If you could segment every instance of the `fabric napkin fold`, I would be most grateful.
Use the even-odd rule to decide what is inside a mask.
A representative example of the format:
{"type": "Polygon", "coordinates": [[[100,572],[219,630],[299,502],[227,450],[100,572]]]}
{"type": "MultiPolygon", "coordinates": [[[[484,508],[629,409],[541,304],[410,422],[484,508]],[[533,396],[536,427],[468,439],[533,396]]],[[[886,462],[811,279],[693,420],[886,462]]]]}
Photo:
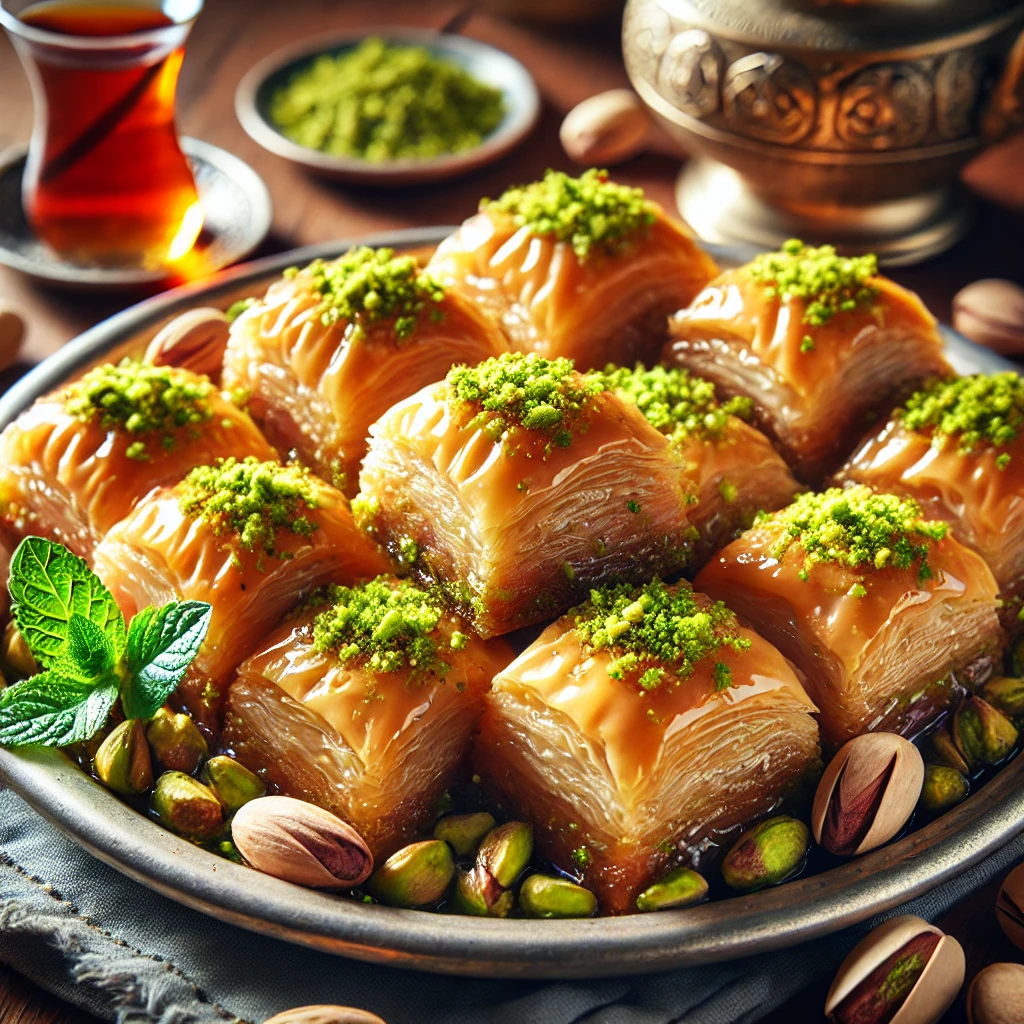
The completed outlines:
{"type": "MultiPolygon", "coordinates": [[[[222,1024],[237,1020],[256,1023],[297,1004],[333,1003],[370,1009],[391,1024],[735,1024],[755,1021],[817,979],[833,972],[847,951],[874,922],[795,948],[738,961],[644,976],[556,982],[451,978],[361,963],[308,950],[220,922],[156,894],[96,860],[36,814],[15,793],[0,790],[0,959],[44,988],[103,1019],[155,1024],[222,1024]]],[[[965,873],[887,916],[912,912],[930,920],[1024,857],[1023,835],[965,873]]]]}

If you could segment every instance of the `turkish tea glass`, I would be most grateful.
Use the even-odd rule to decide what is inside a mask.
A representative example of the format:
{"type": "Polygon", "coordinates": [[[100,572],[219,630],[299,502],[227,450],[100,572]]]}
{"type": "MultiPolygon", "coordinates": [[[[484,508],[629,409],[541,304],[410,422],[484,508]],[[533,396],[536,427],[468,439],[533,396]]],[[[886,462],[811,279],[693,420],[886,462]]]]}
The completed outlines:
{"type": "Polygon", "coordinates": [[[0,22],[8,33],[31,81],[34,101],[34,126],[22,187],[24,211],[35,234],[65,259],[91,266],[155,268],[175,263],[191,249],[202,227],[202,209],[189,163],[179,144],[174,117],[176,87],[187,36],[204,0],[0,0],[0,22]]]}

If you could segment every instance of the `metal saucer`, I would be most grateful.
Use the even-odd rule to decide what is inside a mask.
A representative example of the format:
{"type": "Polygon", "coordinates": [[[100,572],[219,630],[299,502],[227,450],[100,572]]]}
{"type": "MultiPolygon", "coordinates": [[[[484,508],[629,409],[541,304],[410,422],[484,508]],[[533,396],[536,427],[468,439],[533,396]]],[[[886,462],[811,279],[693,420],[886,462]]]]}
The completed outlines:
{"type": "Polygon", "coordinates": [[[261,178],[242,160],[211,144],[184,136],[180,141],[184,152],[189,159],[204,210],[204,227],[191,255],[187,273],[180,268],[112,268],[84,266],[65,261],[35,237],[22,212],[21,185],[27,150],[23,147],[0,154],[0,262],[40,282],[74,290],[108,290],[142,288],[183,283],[185,279],[205,276],[247,256],[261,243],[270,228],[272,211],[270,195],[261,178]]]}

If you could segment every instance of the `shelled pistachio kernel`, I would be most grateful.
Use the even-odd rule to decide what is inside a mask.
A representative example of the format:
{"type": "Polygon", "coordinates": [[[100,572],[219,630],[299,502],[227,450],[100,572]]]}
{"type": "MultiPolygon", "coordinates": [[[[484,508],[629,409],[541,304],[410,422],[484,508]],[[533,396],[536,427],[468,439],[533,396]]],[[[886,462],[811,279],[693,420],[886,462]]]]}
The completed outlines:
{"type": "Polygon", "coordinates": [[[935,1024],[954,1000],[964,980],[965,962],[963,950],[954,939],[915,915],[904,915],[890,920],[875,928],[857,944],[840,966],[826,999],[825,1014],[836,1024],[892,1021],[897,1016],[908,1024],[935,1024]]]}
{"type": "Polygon", "coordinates": [[[1020,950],[1024,951],[1024,863],[1012,870],[1002,884],[996,905],[996,916],[1001,928],[1009,940],[1020,950]]]}
{"type": "Polygon", "coordinates": [[[528,865],[533,852],[533,835],[532,826],[523,822],[510,821],[493,829],[484,837],[477,854],[477,864],[485,868],[501,887],[508,888],[528,865]]]}
{"type": "Polygon", "coordinates": [[[803,863],[810,845],[810,831],[804,822],[785,816],[778,816],[760,822],[741,836],[724,857],[721,867],[722,877],[731,888],[741,891],[753,891],[780,883],[796,872],[803,863]]]}
{"type": "Polygon", "coordinates": [[[158,763],[167,770],[193,774],[208,755],[208,746],[204,737],[190,717],[183,713],[177,714],[161,707],[146,727],[146,738],[158,763]]]}
{"type": "Polygon", "coordinates": [[[557,918],[576,918],[591,917],[596,912],[597,904],[596,898],[591,891],[566,879],[534,873],[523,882],[519,895],[519,906],[525,917],[550,919],[557,918]]]}
{"type": "Polygon", "coordinates": [[[979,696],[971,695],[962,701],[953,716],[952,735],[958,751],[972,770],[995,765],[1010,755],[1018,741],[1018,731],[1008,718],[979,696]]]}
{"type": "Polygon", "coordinates": [[[471,870],[459,870],[452,902],[453,908],[456,912],[470,916],[481,916],[503,918],[508,917],[514,905],[514,897],[511,890],[503,888],[485,868],[477,864],[471,870]]]}
{"type": "Polygon", "coordinates": [[[411,844],[399,850],[384,862],[370,879],[367,891],[380,902],[396,907],[415,908],[435,903],[445,895],[455,875],[456,869],[451,850],[446,842],[432,839],[411,844]]]}
{"type": "Polygon", "coordinates": [[[682,867],[669,872],[638,895],[636,902],[637,910],[648,912],[682,907],[698,903],[706,897],[708,889],[708,883],[700,874],[690,868],[682,867]]]}
{"type": "Polygon", "coordinates": [[[206,761],[202,768],[200,778],[212,790],[228,813],[233,813],[250,801],[266,795],[266,787],[261,779],[234,759],[224,755],[218,755],[206,761]]]}
{"type": "Polygon", "coordinates": [[[482,840],[496,825],[495,819],[489,812],[476,812],[466,814],[450,815],[437,822],[433,831],[434,838],[446,841],[460,857],[467,857],[475,854],[482,840]]]}
{"type": "Polygon", "coordinates": [[[1000,712],[1012,718],[1024,715],[1024,678],[997,676],[991,678],[984,683],[980,689],[980,696],[1000,712]]]}
{"type": "Polygon", "coordinates": [[[950,767],[963,775],[969,775],[970,768],[957,748],[948,727],[944,725],[932,735],[929,747],[929,757],[932,762],[950,767]]]}
{"type": "Polygon", "coordinates": [[[969,789],[968,781],[959,771],[947,765],[927,764],[925,770],[925,775],[920,802],[921,807],[928,812],[935,813],[944,811],[958,804],[967,796],[969,789]]]}
{"type": "Polygon", "coordinates": [[[153,776],[151,758],[143,724],[140,719],[129,719],[119,724],[103,739],[93,758],[95,772],[102,782],[113,791],[126,796],[137,796],[146,792],[153,785],[153,776]]]}
{"type": "Polygon", "coordinates": [[[221,804],[209,788],[189,775],[179,771],[167,771],[158,778],[151,799],[151,806],[163,824],[173,831],[192,839],[207,839],[217,833],[223,825],[224,819],[221,804]]]}

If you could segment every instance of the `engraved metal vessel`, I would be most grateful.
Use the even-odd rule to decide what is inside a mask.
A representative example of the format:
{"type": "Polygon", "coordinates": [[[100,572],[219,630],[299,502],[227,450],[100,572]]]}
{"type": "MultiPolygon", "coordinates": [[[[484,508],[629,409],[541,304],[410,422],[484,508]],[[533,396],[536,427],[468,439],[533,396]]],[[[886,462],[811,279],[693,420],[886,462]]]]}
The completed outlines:
{"type": "Polygon", "coordinates": [[[969,203],[956,181],[959,169],[985,146],[1024,124],[1024,2],[1012,0],[629,0],[623,20],[623,48],[627,71],[637,92],[669,133],[694,157],[683,167],[676,191],[680,212],[709,241],[775,246],[788,237],[834,242],[848,251],[874,250],[889,264],[916,262],[951,245],[970,225],[969,203]]]}

